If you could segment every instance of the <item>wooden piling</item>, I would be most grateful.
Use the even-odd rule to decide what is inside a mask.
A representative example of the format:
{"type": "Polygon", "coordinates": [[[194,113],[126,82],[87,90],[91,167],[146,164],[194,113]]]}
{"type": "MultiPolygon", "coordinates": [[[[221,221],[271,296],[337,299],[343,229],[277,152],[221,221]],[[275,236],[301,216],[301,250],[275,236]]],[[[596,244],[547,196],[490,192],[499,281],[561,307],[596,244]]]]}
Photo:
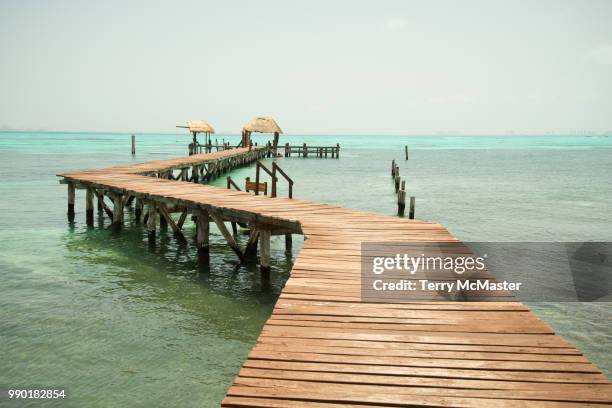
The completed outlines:
{"type": "Polygon", "coordinates": [[[94,221],[93,198],[94,194],[91,188],[87,188],[86,193],[86,224],[89,226],[93,226],[94,221]]]}
{"type": "Polygon", "coordinates": [[[250,228],[249,238],[246,245],[244,254],[246,258],[254,258],[257,253],[257,248],[259,236],[259,231],[254,226],[250,228]]]}
{"type": "Polygon", "coordinates": [[[405,209],[406,191],[402,189],[398,193],[398,216],[404,216],[405,209]]]}
{"type": "Polygon", "coordinates": [[[196,183],[199,181],[199,166],[195,165],[192,168],[192,180],[195,184],[196,183]]]}
{"type": "Polygon", "coordinates": [[[338,142],[336,145],[336,158],[339,158],[340,146],[340,145],[338,142]]]}
{"type": "Polygon", "coordinates": [[[75,206],[74,208],[75,200],[75,187],[74,183],[69,182],[67,185],[68,193],[68,205],[67,214],[69,221],[73,221],[75,216],[75,206]]]}
{"type": "Polygon", "coordinates": [[[409,146],[405,145],[405,160],[408,160],[409,158],[408,147],[409,146]]]}
{"type": "Polygon", "coordinates": [[[160,230],[167,230],[168,224],[167,220],[166,219],[162,214],[160,209],[158,205],[158,211],[160,214],[159,221],[160,230]]]}
{"type": "Polygon", "coordinates": [[[270,274],[271,264],[270,249],[270,243],[271,231],[266,229],[261,229],[259,238],[260,250],[260,270],[262,275],[262,279],[269,280],[270,274]]]}
{"type": "Polygon", "coordinates": [[[157,211],[155,203],[151,201],[147,204],[148,212],[147,227],[149,244],[154,244],[156,237],[156,213],[157,211]]]}
{"type": "Polygon", "coordinates": [[[112,224],[114,229],[120,229],[123,222],[123,213],[124,207],[123,196],[119,194],[113,194],[111,198],[113,199],[113,219],[112,224]]]}
{"type": "Polygon", "coordinates": [[[196,236],[196,246],[198,251],[198,255],[209,255],[209,232],[210,228],[209,219],[209,214],[205,211],[200,209],[196,209],[194,213],[196,217],[196,227],[197,231],[196,236]]]}
{"type": "Polygon", "coordinates": [[[139,198],[136,198],[135,209],[135,217],[137,222],[139,222],[142,214],[143,208],[143,200],[139,198]]]}
{"type": "Polygon", "coordinates": [[[99,212],[103,212],[104,208],[103,201],[103,195],[101,200],[101,194],[99,190],[95,190],[93,191],[96,196],[97,200],[97,211],[99,212]]]}
{"type": "Polygon", "coordinates": [[[415,196],[411,196],[410,199],[409,218],[410,219],[414,219],[415,211],[415,196]]]}
{"type": "Polygon", "coordinates": [[[136,145],[135,136],[133,133],[131,136],[131,154],[134,155],[135,155],[136,151],[136,145]]]}
{"type": "Polygon", "coordinates": [[[400,187],[401,177],[398,175],[396,175],[394,180],[395,184],[395,192],[398,193],[400,189],[400,187]]]}
{"type": "Polygon", "coordinates": [[[392,160],[391,171],[391,175],[393,179],[395,176],[395,171],[396,167],[395,160],[392,160]]]}
{"type": "Polygon", "coordinates": [[[291,252],[292,248],[292,234],[285,234],[285,248],[286,252],[291,252]]]}

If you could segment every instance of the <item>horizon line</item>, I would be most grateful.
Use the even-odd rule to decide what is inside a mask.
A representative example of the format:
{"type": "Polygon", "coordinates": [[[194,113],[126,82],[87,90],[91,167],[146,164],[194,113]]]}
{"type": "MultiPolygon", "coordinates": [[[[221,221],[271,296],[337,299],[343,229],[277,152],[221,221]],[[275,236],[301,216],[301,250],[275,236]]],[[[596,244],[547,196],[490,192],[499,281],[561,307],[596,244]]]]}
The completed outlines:
{"type": "MultiPolygon", "coordinates": [[[[350,137],[370,137],[374,136],[389,137],[430,137],[453,136],[549,136],[612,136],[612,130],[604,131],[596,131],[580,130],[582,131],[564,132],[522,132],[510,131],[502,133],[484,133],[480,132],[476,133],[471,133],[459,131],[439,131],[432,133],[381,134],[363,133],[282,133],[281,136],[303,136],[308,137],[327,136],[350,137]]],[[[192,135],[188,132],[158,132],[148,131],[144,132],[112,131],[53,130],[33,129],[0,129],[0,133],[55,133],[78,134],[97,134],[118,135],[122,134],[129,135],[192,135]]],[[[212,135],[229,136],[235,136],[240,137],[241,133],[229,132],[217,132],[212,135]]],[[[264,132],[258,135],[265,135],[264,132]]]]}

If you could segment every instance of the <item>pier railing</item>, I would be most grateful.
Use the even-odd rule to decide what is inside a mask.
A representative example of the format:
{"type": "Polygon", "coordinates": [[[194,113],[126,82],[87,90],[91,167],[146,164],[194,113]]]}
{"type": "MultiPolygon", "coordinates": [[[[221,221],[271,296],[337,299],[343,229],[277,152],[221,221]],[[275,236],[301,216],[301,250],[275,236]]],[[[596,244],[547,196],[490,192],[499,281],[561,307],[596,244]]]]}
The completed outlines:
{"type": "Polygon", "coordinates": [[[333,158],[339,158],[340,146],[338,142],[335,146],[308,146],[305,142],[301,145],[296,145],[292,146],[288,143],[286,143],[284,149],[284,157],[292,157],[293,154],[297,154],[298,157],[302,157],[306,158],[313,155],[320,158],[328,157],[329,154],[333,158]]]}
{"type": "Polygon", "coordinates": [[[285,179],[288,183],[288,198],[292,199],[293,193],[293,186],[294,182],[280,167],[276,162],[272,162],[272,171],[273,177],[272,175],[273,180],[271,196],[276,198],[277,194],[277,182],[278,178],[276,176],[277,172],[281,174],[285,179]]]}

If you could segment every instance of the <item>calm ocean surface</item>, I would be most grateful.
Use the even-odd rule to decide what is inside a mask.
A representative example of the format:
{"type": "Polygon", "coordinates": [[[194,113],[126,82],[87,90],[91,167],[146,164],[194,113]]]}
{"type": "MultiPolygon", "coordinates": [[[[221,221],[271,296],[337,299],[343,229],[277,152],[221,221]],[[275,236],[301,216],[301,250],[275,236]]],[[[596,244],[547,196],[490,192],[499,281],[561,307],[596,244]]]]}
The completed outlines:
{"type": "MultiPolygon", "coordinates": [[[[58,184],[56,174],[66,171],[186,155],[188,135],[137,135],[137,155],[132,159],[128,134],[30,133],[0,133],[0,387],[67,387],[70,398],[61,406],[168,406],[197,407],[218,405],[268,317],[293,261],[284,255],[284,240],[273,237],[272,289],[260,288],[258,269],[239,266],[233,253],[228,250],[218,232],[213,229],[210,270],[199,270],[193,246],[178,246],[171,233],[162,235],[153,251],[146,244],[146,231],[128,219],[121,234],[109,232],[106,218],[92,230],[85,227],[84,192],[77,192],[76,221],[71,227],[66,220],[66,187],[58,184]]],[[[397,158],[410,195],[417,196],[416,217],[441,223],[463,241],[612,241],[612,136],[506,136],[391,137],[379,136],[281,136],[281,144],[342,144],[341,159],[292,158],[279,160],[282,168],[295,180],[294,197],[393,215],[397,207],[390,174],[390,161],[397,158]],[[403,161],[403,145],[410,145],[410,161],[403,161]]],[[[608,303],[529,303],[539,316],[575,345],[610,376],[612,372],[612,305],[608,303]]],[[[231,176],[238,180],[254,175],[254,167],[235,170],[231,176]]],[[[216,136],[236,145],[240,136],[216,136]]],[[[294,257],[302,240],[294,238],[294,257]]],[[[264,143],[268,137],[256,136],[254,140],[264,143]]],[[[213,183],[224,187],[224,177],[213,183]]]]}

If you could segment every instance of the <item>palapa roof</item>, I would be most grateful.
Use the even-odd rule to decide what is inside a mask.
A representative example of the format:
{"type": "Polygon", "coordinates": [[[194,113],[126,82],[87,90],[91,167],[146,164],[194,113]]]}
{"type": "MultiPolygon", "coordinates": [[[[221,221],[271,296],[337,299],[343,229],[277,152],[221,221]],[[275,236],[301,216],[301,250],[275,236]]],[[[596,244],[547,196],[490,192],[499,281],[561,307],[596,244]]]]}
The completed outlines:
{"type": "Polygon", "coordinates": [[[189,120],[191,121],[187,121],[187,128],[188,128],[190,132],[204,133],[206,132],[211,133],[215,133],[214,129],[213,128],[207,121],[201,120],[189,120]]]}
{"type": "Polygon", "coordinates": [[[277,132],[279,133],[283,133],[281,129],[274,119],[270,117],[255,117],[250,121],[243,127],[243,131],[255,132],[262,133],[273,133],[277,132]]]}

